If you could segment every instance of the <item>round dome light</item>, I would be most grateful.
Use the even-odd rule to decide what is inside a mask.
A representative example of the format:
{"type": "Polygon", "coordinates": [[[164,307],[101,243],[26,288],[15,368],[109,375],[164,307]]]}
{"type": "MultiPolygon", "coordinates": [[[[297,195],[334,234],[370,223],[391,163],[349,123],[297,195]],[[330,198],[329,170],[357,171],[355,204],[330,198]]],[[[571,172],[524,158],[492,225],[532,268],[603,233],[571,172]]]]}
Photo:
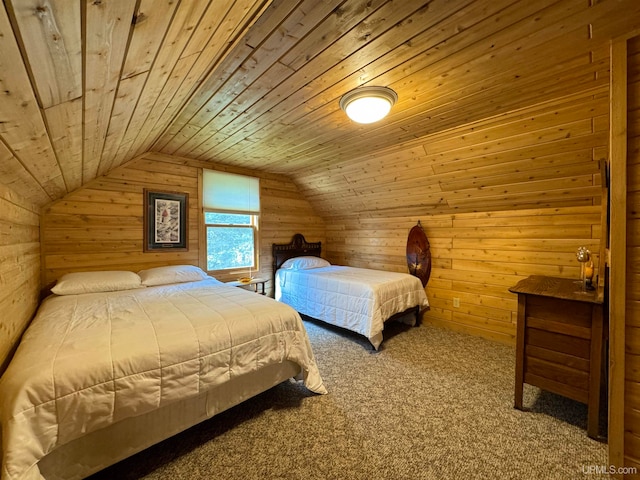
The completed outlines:
{"type": "Polygon", "coordinates": [[[378,121],[385,117],[398,99],[397,94],[392,90],[386,87],[372,86],[365,86],[353,90],[344,95],[340,101],[340,106],[346,113],[349,118],[358,123],[366,124],[378,121]]]}

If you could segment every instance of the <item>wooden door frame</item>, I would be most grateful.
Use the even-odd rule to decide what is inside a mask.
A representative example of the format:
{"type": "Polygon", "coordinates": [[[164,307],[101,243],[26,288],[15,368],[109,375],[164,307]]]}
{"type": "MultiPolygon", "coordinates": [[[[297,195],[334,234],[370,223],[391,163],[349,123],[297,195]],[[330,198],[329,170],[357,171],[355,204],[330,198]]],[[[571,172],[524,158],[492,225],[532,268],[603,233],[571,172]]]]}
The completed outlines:
{"type": "MultiPolygon", "coordinates": [[[[626,281],[627,168],[627,38],[611,41],[610,108],[610,139],[609,152],[610,190],[609,277],[609,415],[608,430],[609,464],[618,467],[623,467],[625,462],[624,449],[625,374],[626,281]]],[[[617,474],[613,478],[623,478],[617,474]]]]}

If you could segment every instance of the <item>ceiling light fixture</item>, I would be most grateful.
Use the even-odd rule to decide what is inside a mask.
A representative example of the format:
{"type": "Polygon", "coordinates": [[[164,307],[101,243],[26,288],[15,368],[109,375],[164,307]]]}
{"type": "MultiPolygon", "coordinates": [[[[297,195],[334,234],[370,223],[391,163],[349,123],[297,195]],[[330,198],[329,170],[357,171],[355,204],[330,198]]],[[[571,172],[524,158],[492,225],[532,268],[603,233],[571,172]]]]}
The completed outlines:
{"type": "Polygon", "coordinates": [[[343,95],[340,101],[340,106],[346,113],[349,118],[358,123],[366,124],[375,122],[385,117],[398,99],[396,92],[389,88],[377,86],[363,86],[355,89],[343,95]]]}

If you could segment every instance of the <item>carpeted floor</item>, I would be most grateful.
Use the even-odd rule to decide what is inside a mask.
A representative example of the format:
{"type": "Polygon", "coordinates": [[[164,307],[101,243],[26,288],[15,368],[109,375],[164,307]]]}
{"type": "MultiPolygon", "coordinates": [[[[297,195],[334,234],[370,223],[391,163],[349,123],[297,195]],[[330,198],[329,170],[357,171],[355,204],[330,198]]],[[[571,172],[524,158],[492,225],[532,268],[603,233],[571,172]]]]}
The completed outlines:
{"type": "Polygon", "coordinates": [[[157,479],[286,480],[417,479],[546,479],[559,480],[608,478],[598,473],[608,464],[606,444],[586,437],[586,406],[525,385],[525,404],[532,410],[524,413],[513,408],[514,361],[515,348],[423,324],[415,329],[396,322],[387,326],[382,350],[374,352],[364,338],[307,321],[306,325],[329,395],[311,395],[303,386],[292,382],[284,383],[189,430],[97,474],[91,479],[157,479]]]}

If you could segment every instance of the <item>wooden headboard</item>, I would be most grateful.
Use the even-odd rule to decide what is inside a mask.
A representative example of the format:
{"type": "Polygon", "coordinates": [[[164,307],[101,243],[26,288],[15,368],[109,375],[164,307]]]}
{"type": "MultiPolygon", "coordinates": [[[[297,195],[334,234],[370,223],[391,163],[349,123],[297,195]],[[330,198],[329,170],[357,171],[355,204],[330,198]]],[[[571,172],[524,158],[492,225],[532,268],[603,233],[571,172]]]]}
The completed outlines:
{"type": "Polygon", "coordinates": [[[307,242],[302,234],[296,233],[289,244],[272,244],[273,268],[272,272],[274,289],[275,287],[275,273],[287,259],[302,256],[321,256],[321,242],[315,242],[311,243],[307,242]]]}

